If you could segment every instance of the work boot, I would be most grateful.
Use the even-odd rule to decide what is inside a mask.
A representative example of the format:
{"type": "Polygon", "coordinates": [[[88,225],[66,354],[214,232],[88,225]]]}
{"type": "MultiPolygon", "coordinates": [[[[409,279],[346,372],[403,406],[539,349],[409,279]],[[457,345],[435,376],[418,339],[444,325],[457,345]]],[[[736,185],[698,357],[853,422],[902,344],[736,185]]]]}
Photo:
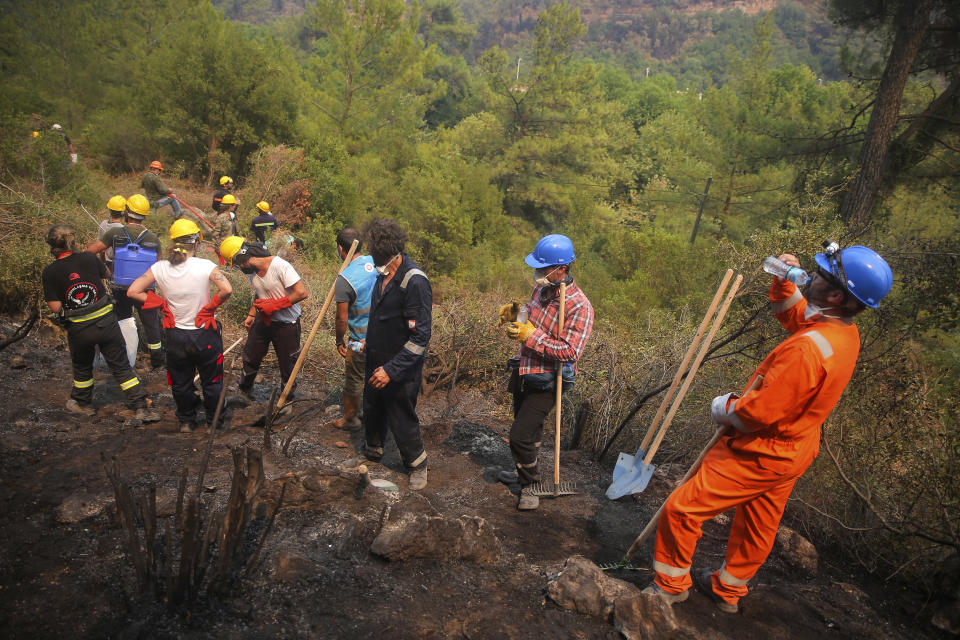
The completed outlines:
{"type": "Polygon", "coordinates": [[[236,388],[239,393],[240,393],[248,400],[255,403],[256,401],[253,394],[253,385],[247,386],[243,386],[238,384],[236,388]]]}
{"type": "Polygon", "coordinates": [[[699,569],[691,573],[692,580],[697,589],[709,597],[715,604],[720,611],[727,613],[738,613],[738,604],[732,604],[724,600],[717,594],[713,591],[712,576],[713,572],[709,569],[699,569]]]}
{"type": "Polygon", "coordinates": [[[409,477],[409,483],[408,487],[410,490],[417,491],[424,489],[427,485],[428,473],[426,464],[422,464],[421,466],[411,470],[409,477]]]}
{"type": "Polygon", "coordinates": [[[144,406],[136,409],[135,418],[145,423],[159,422],[161,419],[161,415],[155,411],[144,406]]]}
{"type": "Polygon", "coordinates": [[[497,474],[497,479],[498,481],[508,485],[512,485],[519,484],[519,478],[517,472],[513,471],[504,470],[500,470],[497,474]]]}
{"type": "Polygon", "coordinates": [[[528,485],[522,488],[517,508],[522,511],[527,510],[536,510],[539,506],[539,497],[533,494],[532,487],[528,485]]]}
{"type": "Polygon", "coordinates": [[[68,400],[65,406],[69,412],[85,416],[92,416],[96,413],[90,404],[81,404],[72,398],[68,400]]]}
{"type": "Polygon", "coordinates": [[[179,428],[179,432],[184,433],[192,433],[196,427],[196,423],[191,421],[189,422],[180,422],[179,428]]]}
{"type": "Polygon", "coordinates": [[[352,429],[361,426],[361,422],[358,416],[360,409],[362,398],[360,394],[352,394],[344,393],[343,398],[344,416],[331,422],[336,428],[347,429],[352,429]]]}
{"type": "Polygon", "coordinates": [[[676,594],[666,592],[660,586],[655,583],[652,583],[640,592],[642,595],[653,596],[661,598],[666,604],[670,605],[687,600],[689,596],[690,588],[680,593],[676,594]]]}

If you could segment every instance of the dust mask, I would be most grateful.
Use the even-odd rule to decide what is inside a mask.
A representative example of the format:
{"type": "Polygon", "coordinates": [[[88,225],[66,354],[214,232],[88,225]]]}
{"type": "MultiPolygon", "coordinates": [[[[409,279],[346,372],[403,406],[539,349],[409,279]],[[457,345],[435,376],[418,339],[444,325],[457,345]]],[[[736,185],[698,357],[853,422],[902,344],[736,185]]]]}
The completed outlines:
{"type": "Polygon", "coordinates": [[[401,254],[397,254],[383,265],[379,266],[375,266],[375,269],[379,275],[383,276],[387,276],[389,273],[389,265],[395,260],[400,257],[401,254]]]}
{"type": "Polygon", "coordinates": [[[534,271],[534,281],[537,285],[546,287],[547,286],[552,286],[556,284],[549,280],[549,276],[558,270],[561,266],[558,266],[549,271],[545,268],[539,268],[534,271]]]}

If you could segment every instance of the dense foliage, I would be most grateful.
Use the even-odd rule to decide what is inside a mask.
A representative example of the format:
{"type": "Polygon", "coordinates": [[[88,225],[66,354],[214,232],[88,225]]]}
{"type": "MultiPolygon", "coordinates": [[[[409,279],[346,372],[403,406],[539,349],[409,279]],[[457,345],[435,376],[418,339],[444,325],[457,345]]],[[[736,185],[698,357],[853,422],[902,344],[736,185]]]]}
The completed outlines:
{"type": "Polygon", "coordinates": [[[571,4],[440,0],[202,1],[78,0],[74,2],[0,3],[0,25],[7,37],[0,51],[0,211],[0,293],[7,311],[38,303],[38,273],[47,260],[41,232],[56,221],[92,228],[74,202],[103,202],[157,157],[196,205],[205,205],[211,178],[229,173],[240,188],[243,220],[253,215],[250,204],[266,198],[303,243],[307,269],[330,269],[335,229],[385,214],[404,222],[411,234],[410,251],[432,277],[443,310],[429,383],[489,384],[508,348],[491,329],[494,304],[529,293],[529,273],[521,258],[544,232],[566,232],[578,247],[574,274],[597,308],[597,331],[585,359],[574,407],[583,444],[602,451],[619,425],[625,427],[610,451],[631,450],[654,408],[635,401],[668,380],[724,268],[733,266],[749,276],[721,337],[730,341],[708,361],[661,451],[672,459],[689,459],[704,439],[707,403],[713,394],[736,389],[783,333],[764,310],[765,287],[756,267],[764,256],[792,250],[808,265],[824,236],[875,246],[892,264],[898,283],[884,307],[859,319],[865,345],[856,377],[824,430],[829,449],[800,484],[792,514],[818,542],[830,540],[873,571],[919,576],[960,544],[960,497],[954,471],[960,463],[960,338],[958,176],[960,144],[956,117],[919,118],[938,99],[956,115],[955,82],[922,51],[903,92],[893,147],[868,223],[850,227],[839,213],[845,190],[854,176],[884,58],[857,50],[898,53],[889,15],[852,15],[850,2],[834,3],[847,31],[826,21],[826,6],[787,0],[765,15],[687,11],[687,2],[659,2],[624,13],[625,2],[571,4]],[[53,122],[64,125],[81,157],[73,166],[53,122]],[[865,80],[842,81],[841,64],[865,80]]]}

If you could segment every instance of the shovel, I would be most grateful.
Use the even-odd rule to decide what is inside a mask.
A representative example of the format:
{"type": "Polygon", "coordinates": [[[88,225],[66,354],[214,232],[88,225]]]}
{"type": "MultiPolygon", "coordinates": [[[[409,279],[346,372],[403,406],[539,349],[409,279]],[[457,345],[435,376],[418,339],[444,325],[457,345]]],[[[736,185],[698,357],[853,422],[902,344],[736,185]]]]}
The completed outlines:
{"type": "Polygon", "coordinates": [[[727,271],[671,384],[635,456],[624,453],[619,455],[613,474],[613,481],[606,491],[607,498],[613,500],[628,494],[639,493],[645,489],[655,469],[651,462],[664,437],[667,430],[690,386],[729,307],[742,281],[742,275],[738,275],[715,317],[714,314],[733,273],[732,269],[727,271]],[[685,371],[691,357],[699,344],[700,349],[684,380],[669,411],[657,430],[658,423],[668,402],[672,397],[685,371]],[[705,339],[701,342],[704,330],[712,320],[713,324],[705,339]],[[646,449],[656,429],[656,435],[649,450],[646,449]]]}
{"type": "MultiPolygon", "coordinates": [[[[655,529],[658,523],[665,505],[666,500],[653,516],[639,536],[634,541],[624,557],[623,562],[628,563],[639,550],[655,529]]],[[[676,487],[679,488],[696,473],[707,454],[728,431],[728,427],[720,426],[676,487]]],[[[763,375],[756,375],[744,395],[760,386],[763,380],[763,375]]]]}
{"type": "MultiPolygon", "coordinates": [[[[530,486],[531,493],[539,497],[557,497],[577,494],[576,487],[573,483],[560,483],[559,475],[561,414],[562,398],[562,363],[558,363],[556,379],[555,421],[554,482],[552,486],[542,483],[536,483],[530,486]]],[[[560,282],[560,296],[558,314],[558,339],[562,336],[564,326],[566,286],[565,282],[560,282]]]]}
{"type": "MultiPolygon", "coordinates": [[[[270,406],[267,414],[254,425],[259,426],[263,421],[270,428],[284,408],[286,400],[292,388],[296,378],[303,365],[307,355],[326,312],[332,301],[336,284],[336,277],[329,290],[325,300],[297,360],[289,378],[274,406],[270,406]]],[[[359,242],[354,240],[339,270],[338,275],[351,263],[359,242]]]]}

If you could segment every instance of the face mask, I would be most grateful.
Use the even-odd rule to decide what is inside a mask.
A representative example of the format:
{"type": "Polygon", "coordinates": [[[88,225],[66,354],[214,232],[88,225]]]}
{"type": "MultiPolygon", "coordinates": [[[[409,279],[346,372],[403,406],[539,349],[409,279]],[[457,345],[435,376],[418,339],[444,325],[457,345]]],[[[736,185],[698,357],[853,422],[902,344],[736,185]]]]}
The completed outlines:
{"type": "Polygon", "coordinates": [[[556,272],[560,267],[558,266],[548,272],[546,268],[536,269],[534,273],[534,282],[540,286],[551,286],[555,284],[549,280],[549,276],[556,272]]]}
{"type": "Polygon", "coordinates": [[[375,269],[379,275],[385,276],[389,274],[389,265],[395,260],[400,257],[400,253],[395,256],[387,261],[384,265],[380,266],[375,266],[375,269]]]}

